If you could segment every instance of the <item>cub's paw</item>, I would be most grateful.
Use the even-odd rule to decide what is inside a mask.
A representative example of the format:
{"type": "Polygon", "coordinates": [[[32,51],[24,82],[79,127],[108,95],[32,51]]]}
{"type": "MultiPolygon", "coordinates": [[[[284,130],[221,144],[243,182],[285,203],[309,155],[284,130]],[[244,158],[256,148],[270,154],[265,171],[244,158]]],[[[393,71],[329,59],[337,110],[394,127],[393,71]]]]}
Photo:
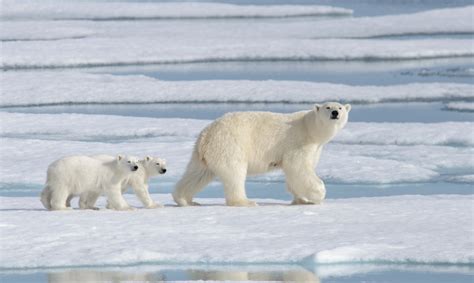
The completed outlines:
{"type": "Polygon", "coordinates": [[[247,199],[245,200],[232,201],[228,201],[225,203],[229,206],[244,207],[254,207],[258,206],[256,202],[247,199]]]}
{"type": "Polygon", "coordinates": [[[147,209],[153,209],[165,207],[163,205],[155,203],[154,203],[146,206],[144,207],[147,209]]]}

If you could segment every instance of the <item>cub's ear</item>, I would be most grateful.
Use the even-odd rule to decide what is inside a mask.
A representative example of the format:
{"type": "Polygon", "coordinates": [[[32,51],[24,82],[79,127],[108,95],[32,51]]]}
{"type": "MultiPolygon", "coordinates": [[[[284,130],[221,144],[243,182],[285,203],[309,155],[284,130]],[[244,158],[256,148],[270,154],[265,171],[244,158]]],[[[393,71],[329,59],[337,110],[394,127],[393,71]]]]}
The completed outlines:
{"type": "Polygon", "coordinates": [[[319,104],[315,104],[314,106],[314,110],[317,111],[319,111],[321,107],[321,105],[319,104]]]}
{"type": "Polygon", "coordinates": [[[120,161],[124,158],[124,156],[120,154],[117,156],[117,160],[120,161]]]}
{"type": "Polygon", "coordinates": [[[344,106],[346,110],[346,112],[350,112],[351,108],[351,105],[349,104],[345,104],[344,106]]]}
{"type": "Polygon", "coordinates": [[[147,156],[145,158],[146,161],[150,161],[152,158],[153,157],[147,156]]]}

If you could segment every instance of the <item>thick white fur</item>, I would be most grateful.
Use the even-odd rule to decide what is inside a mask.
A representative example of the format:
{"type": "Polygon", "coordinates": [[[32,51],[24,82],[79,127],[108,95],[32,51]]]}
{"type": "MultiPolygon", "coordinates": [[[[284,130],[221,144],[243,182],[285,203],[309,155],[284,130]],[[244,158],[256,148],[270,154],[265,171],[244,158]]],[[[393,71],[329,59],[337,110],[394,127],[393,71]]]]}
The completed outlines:
{"type": "Polygon", "coordinates": [[[285,174],[288,191],[294,196],[293,204],[319,204],[325,197],[326,190],[323,182],[315,173],[314,169],[318,162],[323,146],[331,140],[346,124],[351,106],[333,102],[329,102],[322,105],[316,105],[312,110],[286,114],[266,112],[243,112],[229,113],[218,119],[204,129],[198,137],[191,159],[183,176],[177,184],[173,193],[173,197],[177,204],[181,206],[194,205],[193,197],[217,176],[223,184],[225,193],[226,204],[232,206],[254,206],[256,203],[247,199],[245,188],[245,180],[247,175],[260,174],[276,169],[282,169],[285,174]],[[338,111],[338,119],[331,119],[332,111],[338,111]]]}
{"type": "MultiPolygon", "coordinates": [[[[121,184],[121,189],[122,195],[131,186],[136,195],[142,202],[145,208],[157,208],[162,206],[152,200],[149,194],[148,182],[150,178],[165,173],[166,171],[166,160],[155,157],[146,156],[143,160],[138,160],[138,170],[123,180],[121,184]]],[[[79,203],[84,203],[88,207],[92,207],[94,206],[98,196],[81,195],[79,203]]],[[[92,157],[104,161],[110,161],[114,159],[114,156],[104,155],[98,155],[92,157]]],[[[109,208],[110,203],[106,206],[109,208]]]]}
{"type": "MultiPolygon", "coordinates": [[[[136,170],[137,162],[134,158],[126,157],[120,155],[108,161],[103,161],[87,156],[72,156],[63,158],[54,162],[48,167],[46,184],[41,194],[41,200],[45,208],[52,210],[65,210],[70,209],[69,201],[72,196],[85,194],[97,196],[105,193],[112,208],[118,210],[125,210],[130,208],[123,198],[121,191],[121,185],[124,179],[125,179],[136,170]]],[[[92,207],[81,206],[82,209],[97,209],[92,207]]]]}

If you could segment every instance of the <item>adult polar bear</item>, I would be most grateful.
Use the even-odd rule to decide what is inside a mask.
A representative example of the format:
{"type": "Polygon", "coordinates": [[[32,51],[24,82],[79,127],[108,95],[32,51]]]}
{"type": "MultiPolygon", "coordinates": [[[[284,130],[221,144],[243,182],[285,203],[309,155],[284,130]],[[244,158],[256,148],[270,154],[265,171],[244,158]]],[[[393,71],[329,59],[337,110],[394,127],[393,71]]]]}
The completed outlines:
{"type": "Polygon", "coordinates": [[[318,162],[323,146],[327,143],[344,127],[348,120],[348,114],[351,108],[349,104],[344,105],[334,102],[329,102],[322,105],[315,105],[312,110],[286,114],[266,112],[239,112],[226,114],[209,125],[199,135],[186,171],[173,192],[173,198],[179,206],[196,205],[193,201],[193,197],[217,176],[224,185],[226,204],[230,206],[255,206],[256,203],[247,199],[245,188],[245,180],[247,175],[258,174],[281,168],[285,174],[288,191],[294,196],[293,204],[319,204],[324,199],[326,191],[323,181],[315,174],[314,169],[318,162]]]}

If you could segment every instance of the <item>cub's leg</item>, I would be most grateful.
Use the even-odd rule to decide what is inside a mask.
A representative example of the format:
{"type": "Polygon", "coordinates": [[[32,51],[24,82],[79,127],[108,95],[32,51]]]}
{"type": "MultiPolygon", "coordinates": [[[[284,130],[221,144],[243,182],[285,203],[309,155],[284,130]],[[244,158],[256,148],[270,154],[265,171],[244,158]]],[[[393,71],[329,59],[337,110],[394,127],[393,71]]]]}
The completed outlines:
{"type": "Polygon", "coordinates": [[[148,185],[136,185],[132,186],[137,196],[143,204],[145,208],[154,208],[163,207],[162,205],[158,204],[152,200],[149,194],[148,185]]]}
{"type": "Polygon", "coordinates": [[[108,203],[107,208],[113,209],[116,210],[134,210],[125,200],[122,195],[122,187],[118,185],[114,186],[112,186],[108,188],[106,188],[107,201],[108,203]]]}
{"type": "Polygon", "coordinates": [[[99,208],[95,206],[95,204],[100,195],[100,193],[96,192],[87,192],[80,195],[79,206],[82,209],[86,209],[99,210],[99,208]]]}
{"type": "Polygon", "coordinates": [[[66,187],[56,187],[58,188],[51,189],[51,210],[71,210],[71,207],[66,207],[66,202],[69,196],[69,193],[66,187]]]}

